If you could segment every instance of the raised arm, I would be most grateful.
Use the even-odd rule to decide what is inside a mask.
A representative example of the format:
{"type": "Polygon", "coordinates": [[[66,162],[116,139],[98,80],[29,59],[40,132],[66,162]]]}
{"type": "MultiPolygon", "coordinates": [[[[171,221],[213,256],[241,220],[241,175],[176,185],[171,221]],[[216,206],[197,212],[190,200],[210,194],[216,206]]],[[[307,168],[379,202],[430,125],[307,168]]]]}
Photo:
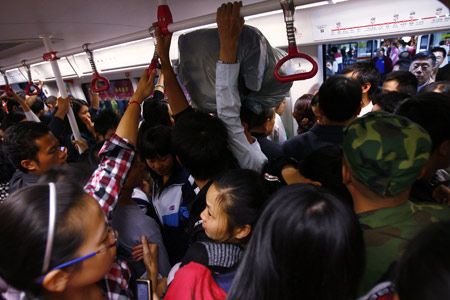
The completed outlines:
{"type": "Polygon", "coordinates": [[[174,115],[175,115],[183,111],[189,107],[189,105],[184,93],[180,86],[178,82],[170,61],[169,52],[171,42],[172,34],[163,36],[161,32],[159,27],[157,25],[156,29],[157,47],[157,53],[160,58],[161,62],[161,70],[164,77],[165,86],[166,94],[167,92],[168,101],[174,115]]]}
{"type": "MultiPolygon", "coordinates": [[[[30,96],[26,95],[26,99],[25,100],[27,104],[31,107],[34,103],[36,100],[38,96],[39,95],[34,95],[30,96]]],[[[43,86],[44,86],[44,82],[41,80],[40,79],[38,83],[38,87],[41,91],[43,86]]]]}
{"type": "Polygon", "coordinates": [[[128,106],[116,130],[116,133],[119,137],[127,139],[130,143],[136,146],[137,141],[138,125],[140,115],[141,107],[142,102],[152,93],[154,86],[154,80],[156,76],[156,70],[153,71],[149,77],[147,70],[145,70],[139,81],[137,89],[133,96],[131,98],[128,106]]]}
{"type": "Polygon", "coordinates": [[[20,104],[27,119],[29,121],[41,122],[39,118],[35,115],[33,111],[31,111],[30,107],[25,100],[24,100],[20,97],[13,91],[12,92],[12,99],[16,101],[20,104]]]}
{"type": "Polygon", "coordinates": [[[117,128],[115,133],[109,141],[107,141],[99,153],[101,162],[99,166],[83,189],[97,200],[104,211],[110,217],[111,212],[116,206],[121,190],[132,164],[135,154],[135,147],[137,139],[138,126],[138,122],[140,114],[141,104],[145,98],[149,96],[153,90],[153,82],[155,77],[156,71],[153,72],[149,78],[146,70],[140,79],[136,93],[131,97],[130,103],[117,128]]]}
{"type": "Polygon", "coordinates": [[[244,22],[243,18],[239,17],[239,12],[242,2],[223,4],[217,11],[217,21],[220,40],[220,52],[219,61],[216,65],[216,94],[217,112],[220,119],[226,124],[229,134],[229,145],[241,168],[252,169],[260,173],[268,159],[262,152],[259,146],[256,142],[251,145],[245,134],[240,118],[241,101],[238,90],[238,78],[240,65],[237,61],[237,52],[239,36],[243,26],[244,22]]]}
{"type": "Polygon", "coordinates": [[[91,97],[91,105],[92,109],[98,110],[99,109],[100,101],[99,93],[92,92],[91,97]]]}

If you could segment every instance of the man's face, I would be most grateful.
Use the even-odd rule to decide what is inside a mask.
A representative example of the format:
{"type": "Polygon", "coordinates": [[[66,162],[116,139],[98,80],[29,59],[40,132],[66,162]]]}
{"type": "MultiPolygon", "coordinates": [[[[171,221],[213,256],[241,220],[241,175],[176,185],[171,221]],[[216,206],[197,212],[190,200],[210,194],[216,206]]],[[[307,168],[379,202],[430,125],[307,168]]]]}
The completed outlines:
{"type": "Polygon", "coordinates": [[[442,52],[441,51],[437,51],[432,53],[436,56],[436,66],[434,67],[438,68],[441,65],[445,58],[442,52]]]}
{"type": "Polygon", "coordinates": [[[390,81],[385,81],[382,86],[382,94],[394,91],[399,91],[398,88],[398,81],[396,80],[388,80],[390,81]]]}
{"type": "Polygon", "coordinates": [[[430,78],[432,72],[433,64],[432,59],[430,58],[428,59],[419,59],[412,62],[409,71],[415,75],[418,80],[418,85],[420,86],[426,83],[430,78]]]}
{"type": "Polygon", "coordinates": [[[384,56],[384,52],[380,49],[378,49],[376,54],[378,58],[382,58],[384,56]]]}
{"type": "Polygon", "coordinates": [[[34,168],[33,170],[30,170],[30,173],[39,175],[43,174],[47,171],[54,166],[65,164],[67,156],[66,152],[61,150],[59,142],[51,132],[49,133],[35,140],[35,144],[39,147],[39,151],[38,151],[36,156],[36,160],[32,161],[32,164],[34,168]]]}

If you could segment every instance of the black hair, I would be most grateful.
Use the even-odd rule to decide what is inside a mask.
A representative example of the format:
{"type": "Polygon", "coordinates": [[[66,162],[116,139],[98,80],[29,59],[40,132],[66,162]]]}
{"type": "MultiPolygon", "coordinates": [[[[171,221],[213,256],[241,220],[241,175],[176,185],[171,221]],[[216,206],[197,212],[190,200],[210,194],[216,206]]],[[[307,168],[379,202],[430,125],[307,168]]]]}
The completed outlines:
{"type": "Polygon", "coordinates": [[[203,112],[196,111],[187,113],[179,118],[175,124],[172,134],[172,144],[176,154],[184,168],[197,180],[208,180],[222,171],[233,166],[234,163],[232,154],[228,148],[228,134],[226,126],[221,120],[203,112]]]}
{"type": "Polygon", "coordinates": [[[109,130],[113,129],[114,130],[116,129],[121,119],[119,115],[112,110],[108,109],[107,109],[100,111],[100,113],[94,117],[94,128],[95,132],[101,134],[99,135],[105,136],[108,131],[109,130]]]}
{"type": "Polygon", "coordinates": [[[420,94],[434,92],[443,94],[447,96],[448,97],[450,97],[450,82],[448,81],[438,81],[427,85],[420,90],[420,94]]]}
{"type": "Polygon", "coordinates": [[[380,82],[380,74],[378,69],[373,62],[369,61],[364,61],[362,62],[357,62],[349,65],[343,69],[342,74],[348,74],[353,72],[355,77],[359,82],[361,87],[362,86],[367,83],[372,84],[368,92],[369,96],[376,93],[378,86],[380,82]]]}
{"type": "Polygon", "coordinates": [[[172,130],[168,127],[163,125],[157,125],[151,128],[150,128],[145,131],[143,140],[140,149],[139,149],[141,157],[145,160],[146,159],[151,159],[156,158],[159,156],[164,156],[169,154],[174,155],[171,138],[172,134],[172,130]]]}
{"type": "MultiPolygon", "coordinates": [[[[268,196],[265,189],[263,176],[252,170],[240,169],[229,170],[217,176],[213,179],[213,183],[218,193],[217,199],[219,204],[224,210],[227,216],[228,226],[228,233],[232,233],[236,227],[242,227],[250,224],[252,232],[267,200],[268,196]]],[[[250,238],[251,235],[248,236],[239,241],[240,245],[246,244],[250,238]]]]}
{"type": "Polygon", "coordinates": [[[168,101],[163,99],[163,94],[159,91],[155,91],[155,95],[144,100],[143,105],[143,112],[142,114],[144,119],[140,126],[138,133],[138,145],[142,143],[143,136],[146,131],[156,125],[163,125],[169,127],[173,126],[172,120],[169,111],[169,106],[168,101]],[[161,93],[162,97],[159,97],[161,93]]]}
{"type": "Polygon", "coordinates": [[[450,139],[450,101],[445,95],[438,93],[430,93],[422,94],[422,93],[402,103],[395,113],[404,116],[417,123],[425,129],[430,135],[432,142],[432,152],[436,150],[443,142],[450,139]]]}
{"type": "Polygon", "coordinates": [[[358,285],[363,272],[364,260],[364,243],[359,223],[352,209],[321,188],[306,184],[294,184],[282,188],[272,198],[260,217],[240,264],[227,298],[232,300],[301,299],[327,300],[332,299],[341,300],[355,299],[358,285]]]}
{"type": "Polygon", "coordinates": [[[57,100],[58,99],[54,96],[50,96],[46,98],[45,97],[44,101],[47,106],[50,102],[56,102],[57,100]]]}
{"type": "Polygon", "coordinates": [[[413,62],[417,60],[421,60],[430,59],[432,60],[432,66],[433,68],[436,64],[436,57],[432,52],[428,50],[429,51],[423,51],[416,54],[414,56],[412,59],[413,62]]]}
{"type": "Polygon", "coordinates": [[[361,106],[362,93],[361,86],[355,79],[347,77],[343,75],[334,75],[336,76],[329,77],[322,85],[319,90],[319,106],[327,118],[332,121],[339,122],[343,122],[349,120],[357,114],[358,110],[361,106]]]}
{"type": "Polygon", "coordinates": [[[38,183],[46,184],[50,182],[59,182],[63,181],[67,182],[70,181],[81,186],[85,186],[96,169],[97,166],[91,166],[85,163],[73,163],[55,166],[51,168],[44,174],[39,177],[38,183]]]}
{"type": "Polygon", "coordinates": [[[95,144],[89,150],[88,158],[87,160],[90,166],[97,168],[100,162],[100,160],[99,153],[104,144],[106,140],[102,140],[104,141],[100,141],[95,144]]]}
{"type": "Polygon", "coordinates": [[[3,106],[0,106],[0,124],[3,124],[3,121],[7,116],[8,115],[6,111],[3,106]]]}
{"type": "Polygon", "coordinates": [[[80,133],[82,132],[87,134],[91,137],[91,133],[83,122],[78,115],[79,111],[81,110],[82,106],[85,106],[89,108],[88,104],[85,101],[77,99],[72,99],[72,105],[73,111],[80,133]]]}
{"type": "Polygon", "coordinates": [[[417,235],[409,244],[406,250],[402,256],[398,265],[396,274],[395,285],[400,299],[405,300],[442,299],[447,299],[450,294],[450,259],[448,255],[450,248],[450,222],[446,221],[429,225],[426,229],[417,235]]]}
{"type": "MultiPolygon", "coordinates": [[[[8,247],[0,247],[0,277],[10,285],[19,290],[39,294],[41,287],[36,281],[41,275],[48,233],[49,211],[49,184],[38,184],[21,189],[10,195],[0,206],[0,243],[8,247]]],[[[74,258],[74,254],[84,240],[84,232],[81,225],[81,215],[86,203],[83,199],[85,194],[81,187],[72,183],[56,183],[56,194],[57,202],[55,232],[49,269],[74,258]],[[77,214],[72,213],[76,210],[77,214]]]]}
{"type": "Polygon", "coordinates": [[[20,103],[15,100],[11,99],[7,99],[6,107],[9,114],[10,114],[14,112],[14,107],[20,108],[20,103]]]}
{"type": "Polygon", "coordinates": [[[448,64],[441,68],[439,68],[436,78],[436,81],[450,81],[450,64],[448,64]]]}
{"type": "Polygon", "coordinates": [[[33,113],[37,114],[43,110],[44,110],[44,104],[42,100],[40,99],[36,99],[32,105],[30,106],[30,110],[34,112],[33,113]]]}
{"type": "Polygon", "coordinates": [[[36,160],[39,148],[36,144],[35,140],[40,138],[50,133],[49,127],[45,124],[36,122],[28,121],[16,124],[7,129],[5,133],[4,142],[3,146],[6,154],[11,163],[18,169],[24,172],[28,171],[21,165],[21,160],[36,160]]]}
{"type": "Polygon", "coordinates": [[[412,56],[412,54],[408,51],[402,51],[399,55],[399,60],[411,60],[412,56]]]}
{"type": "Polygon", "coordinates": [[[8,159],[4,150],[2,146],[0,149],[0,183],[10,182],[9,181],[14,173],[16,168],[14,167],[8,159]]]}
{"type": "Polygon", "coordinates": [[[150,97],[144,100],[143,105],[143,114],[144,122],[142,126],[145,126],[145,130],[156,125],[164,125],[170,127],[173,125],[170,117],[169,110],[169,105],[167,100],[150,97]]]}
{"type": "Polygon", "coordinates": [[[342,171],[343,157],[343,151],[341,146],[333,145],[320,148],[314,151],[298,164],[298,170],[303,176],[311,180],[320,182],[322,186],[341,200],[350,207],[353,207],[353,201],[351,196],[345,185],[343,183],[342,171]]]}
{"type": "MultiPolygon", "coordinates": [[[[418,83],[416,76],[410,72],[406,70],[398,70],[400,71],[395,71],[387,74],[385,77],[384,82],[395,80],[398,84],[397,88],[399,92],[402,92],[410,95],[411,96],[415,95],[417,93],[418,83]]],[[[409,69],[409,64],[408,67],[409,69]]]]}
{"type": "Polygon", "coordinates": [[[257,114],[248,108],[242,105],[240,113],[241,122],[245,122],[248,126],[248,130],[250,131],[263,125],[266,121],[268,119],[272,120],[275,116],[275,112],[273,109],[269,109],[265,110],[258,114],[257,114]]]}
{"type": "Polygon", "coordinates": [[[294,109],[293,116],[296,121],[298,125],[297,134],[303,133],[309,130],[316,122],[316,117],[312,109],[312,100],[314,96],[311,94],[305,94],[296,100],[294,105],[294,109]]]}
{"type": "Polygon", "coordinates": [[[381,110],[387,112],[392,113],[396,112],[395,111],[401,104],[404,100],[410,97],[408,94],[400,92],[394,91],[390,92],[389,92],[382,94],[377,95],[373,100],[373,104],[378,104],[381,108],[381,110]]]}
{"type": "MultiPolygon", "coordinates": [[[[139,148],[139,153],[142,161],[146,161],[146,159],[153,159],[164,156],[171,155],[173,160],[173,164],[172,173],[176,171],[181,167],[176,159],[174,150],[172,144],[172,129],[166,126],[162,125],[155,125],[144,132],[143,136],[142,141],[139,148]]],[[[160,187],[159,191],[162,192],[163,186],[163,178],[150,168],[148,166],[146,162],[147,168],[150,173],[152,178],[156,181],[158,187],[160,187]]]]}
{"type": "MultiPolygon", "coordinates": [[[[400,58],[394,65],[394,66],[398,65],[399,66],[399,70],[409,71],[409,67],[410,67],[412,61],[410,59],[400,58]]],[[[404,51],[408,53],[410,52],[404,51]]]]}
{"type": "Polygon", "coordinates": [[[26,120],[26,117],[24,113],[20,111],[16,111],[9,113],[2,121],[2,130],[6,131],[8,128],[14,125],[26,120]]]}
{"type": "Polygon", "coordinates": [[[447,55],[447,50],[445,48],[441,47],[434,47],[430,50],[432,53],[436,52],[440,52],[444,55],[441,55],[445,58],[447,55]]]}

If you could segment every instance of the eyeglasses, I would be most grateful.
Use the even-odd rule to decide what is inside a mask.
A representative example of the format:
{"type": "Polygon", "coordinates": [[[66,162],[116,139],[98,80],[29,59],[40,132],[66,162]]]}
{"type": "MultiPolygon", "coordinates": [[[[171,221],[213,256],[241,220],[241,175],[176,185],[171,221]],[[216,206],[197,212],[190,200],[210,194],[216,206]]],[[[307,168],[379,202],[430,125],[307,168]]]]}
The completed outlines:
{"type": "Polygon", "coordinates": [[[117,247],[118,242],[116,233],[113,229],[110,224],[106,223],[107,228],[107,232],[108,236],[112,234],[114,238],[114,242],[107,246],[97,251],[78,258],[69,261],[65,263],[59,265],[53,268],[47,272],[43,275],[42,276],[38,282],[40,285],[47,274],[54,270],[61,269],[80,262],[95,256],[98,254],[105,252],[114,247],[117,247]]]}
{"type": "Polygon", "coordinates": [[[100,253],[102,253],[117,245],[117,239],[116,232],[112,228],[108,221],[107,216],[104,214],[108,237],[112,232],[115,242],[97,251],[81,257],[59,265],[49,270],[48,269],[50,262],[52,252],[54,236],[55,232],[56,216],[57,205],[56,188],[55,183],[51,182],[49,184],[49,220],[46,246],[43,263],[42,272],[42,276],[37,283],[41,284],[46,275],[51,271],[59,269],[64,268],[92,257],[100,253]]]}

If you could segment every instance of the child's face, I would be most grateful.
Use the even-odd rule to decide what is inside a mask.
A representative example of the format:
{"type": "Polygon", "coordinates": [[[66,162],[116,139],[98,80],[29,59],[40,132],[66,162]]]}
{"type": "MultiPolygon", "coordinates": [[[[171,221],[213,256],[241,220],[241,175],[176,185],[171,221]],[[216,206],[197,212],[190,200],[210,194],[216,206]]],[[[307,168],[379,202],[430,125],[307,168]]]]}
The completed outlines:
{"type": "Polygon", "coordinates": [[[202,225],[204,229],[207,236],[212,239],[219,242],[223,242],[231,239],[232,237],[228,231],[228,221],[227,216],[222,207],[217,200],[219,193],[214,184],[213,183],[207,191],[206,200],[206,207],[203,211],[200,216],[203,221],[202,225]]]}
{"type": "MultiPolygon", "coordinates": [[[[88,202],[83,210],[82,226],[85,233],[85,240],[77,251],[75,257],[81,257],[97,251],[108,246],[113,244],[115,238],[111,228],[106,224],[105,216],[96,200],[87,194],[84,201],[88,202]]],[[[95,283],[102,279],[111,268],[113,262],[116,256],[116,246],[109,249],[85,260],[83,260],[71,275],[71,279],[68,285],[68,289],[85,287],[95,283]]]]}
{"type": "Polygon", "coordinates": [[[168,155],[160,156],[159,155],[155,158],[150,159],[148,158],[147,157],[146,162],[149,167],[160,176],[166,176],[170,175],[173,167],[173,158],[172,154],[166,154],[168,155]]]}

